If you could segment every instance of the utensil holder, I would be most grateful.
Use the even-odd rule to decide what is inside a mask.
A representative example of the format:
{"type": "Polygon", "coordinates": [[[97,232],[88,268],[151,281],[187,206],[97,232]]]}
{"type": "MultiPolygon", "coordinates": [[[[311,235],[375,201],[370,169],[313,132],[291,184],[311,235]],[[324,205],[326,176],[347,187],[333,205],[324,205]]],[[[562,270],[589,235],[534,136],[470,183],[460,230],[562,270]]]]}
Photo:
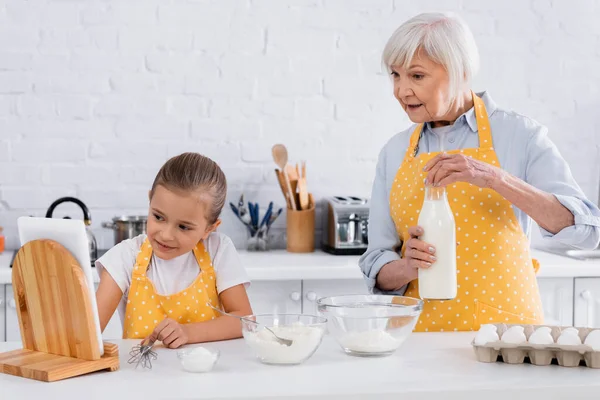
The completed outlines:
{"type": "Polygon", "coordinates": [[[315,206],[314,202],[310,202],[310,208],[306,210],[295,210],[287,209],[287,224],[286,228],[287,238],[287,251],[294,253],[307,253],[315,251],[315,206]]]}
{"type": "Polygon", "coordinates": [[[269,231],[267,230],[265,231],[261,231],[252,235],[247,230],[247,251],[269,251],[269,231]]]}

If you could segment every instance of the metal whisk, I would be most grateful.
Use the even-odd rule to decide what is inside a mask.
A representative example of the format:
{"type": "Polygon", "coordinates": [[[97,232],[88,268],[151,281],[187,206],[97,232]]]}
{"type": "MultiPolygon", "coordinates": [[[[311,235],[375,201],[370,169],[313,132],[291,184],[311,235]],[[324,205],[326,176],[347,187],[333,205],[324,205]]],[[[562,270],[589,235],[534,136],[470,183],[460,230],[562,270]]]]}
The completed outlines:
{"type": "Polygon", "coordinates": [[[129,353],[131,357],[128,361],[129,364],[136,364],[135,369],[140,365],[144,368],[148,369],[152,369],[152,361],[157,360],[157,353],[152,350],[154,342],[150,342],[146,345],[140,344],[134,346],[129,353]]]}

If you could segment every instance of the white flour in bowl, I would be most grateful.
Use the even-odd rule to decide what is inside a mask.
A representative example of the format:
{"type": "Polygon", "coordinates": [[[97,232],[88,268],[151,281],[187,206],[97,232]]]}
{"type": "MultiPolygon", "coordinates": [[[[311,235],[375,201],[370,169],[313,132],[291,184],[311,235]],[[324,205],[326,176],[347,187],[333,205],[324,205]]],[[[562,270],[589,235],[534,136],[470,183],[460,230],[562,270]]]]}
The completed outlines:
{"type": "Polygon", "coordinates": [[[301,324],[296,324],[288,326],[278,326],[270,327],[279,337],[294,340],[290,347],[277,342],[275,337],[266,329],[262,329],[257,332],[244,331],[243,334],[246,341],[260,359],[265,363],[280,364],[297,364],[302,362],[312,355],[312,354],[320,344],[324,333],[324,329],[316,327],[305,326],[301,324]]]}
{"type": "Polygon", "coordinates": [[[382,353],[394,351],[400,346],[401,342],[385,331],[381,330],[371,330],[369,331],[348,333],[339,339],[339,343],[345,348],[354,352],[369,353],[382,353]]]}

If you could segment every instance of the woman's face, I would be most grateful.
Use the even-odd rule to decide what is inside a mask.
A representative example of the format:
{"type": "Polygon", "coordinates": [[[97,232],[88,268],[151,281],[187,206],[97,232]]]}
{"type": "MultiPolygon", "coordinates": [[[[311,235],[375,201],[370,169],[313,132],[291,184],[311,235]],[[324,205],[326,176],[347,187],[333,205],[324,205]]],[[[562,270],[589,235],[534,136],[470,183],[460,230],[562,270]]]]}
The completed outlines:
{"type": "Polygon", "coordinates": [[[400,66],[391,66],[394,83],[394,95],[413,123],[420,123],[443,120],[450,108],[449,95],[449,80],[447,72],[443,66],[433,61],[422,51],[418,51],[415,55],[407,68],[400,66]]]}

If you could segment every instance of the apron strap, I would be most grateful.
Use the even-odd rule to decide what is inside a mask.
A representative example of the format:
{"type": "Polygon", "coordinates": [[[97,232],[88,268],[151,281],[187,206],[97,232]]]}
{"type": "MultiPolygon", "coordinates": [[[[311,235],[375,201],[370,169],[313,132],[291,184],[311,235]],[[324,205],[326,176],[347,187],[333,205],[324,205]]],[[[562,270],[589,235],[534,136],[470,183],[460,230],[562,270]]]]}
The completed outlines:
{"type": "Polygon", "coordinates": [[[206,249],[202,241],[199,241],[193,251],[195,257],[200,270],[200,271],[204,272],[208,272],[213,269],[212,262],[210,258],[210,255],[206,249]]]}
{"type": "Polygon", "coordinates": [[[143,243],[137,255],[135,264],[133,270],[133,277],[141,277],[145,276],[152,256],[152,248],[148,238],[146,238],[143,243]]]}
{"type": "Polygon", "coordinates": [[[411,135],[410,141],[405,155],[405,159],[409,160],[413,159],[416,155],[422,132],[424,128],[424,124],[418,124],[415,129],[411,135]]]}
{"type": "Polygon", "coordinates": [[[482,99],[477,96],[474,92],[471,92],[474,104],[474,110],[478,129],[479,143],[479,147],[486,150],[493,149],[493,145],[492,138],[491,129],[487,112],[485,105],[482,99]]]}

